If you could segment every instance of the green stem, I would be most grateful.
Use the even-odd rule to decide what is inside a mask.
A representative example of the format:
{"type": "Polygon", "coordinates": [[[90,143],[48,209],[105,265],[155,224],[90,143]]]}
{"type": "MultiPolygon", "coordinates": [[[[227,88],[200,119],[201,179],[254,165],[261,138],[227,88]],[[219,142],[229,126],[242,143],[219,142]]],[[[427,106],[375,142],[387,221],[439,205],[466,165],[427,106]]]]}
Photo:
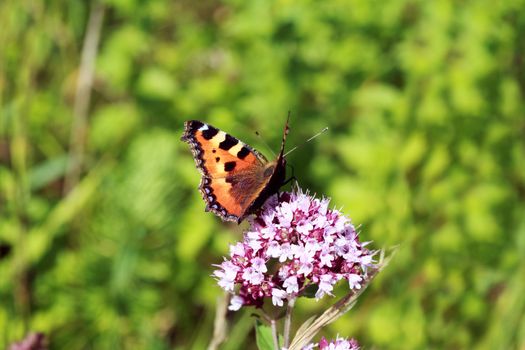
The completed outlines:
{"type": "Polygon", "coordinates": [[[285,317],[284,330],[284,348],[288,348],[289,346],[290,339],[291,321],[292,313],[294,306],[295,302],[295,298],[293,298],[288,301],[286,313],[285,317]]]}
{"type": "Polygon", "coordinates": [[[278,334],[277,329],[276,320],[272,319],[270,323],[271,323],[272,335],[274,345],[274,349],[277,350],[279,350],[278,334]]]}

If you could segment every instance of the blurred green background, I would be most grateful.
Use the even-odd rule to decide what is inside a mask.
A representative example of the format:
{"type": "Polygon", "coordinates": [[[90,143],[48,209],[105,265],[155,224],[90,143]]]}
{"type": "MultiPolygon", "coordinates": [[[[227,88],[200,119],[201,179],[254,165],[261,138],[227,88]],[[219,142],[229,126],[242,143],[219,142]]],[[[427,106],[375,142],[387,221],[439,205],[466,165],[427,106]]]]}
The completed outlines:
{"type": "MultiPolygon", "coordinates": [[[[104,2],[1,0],[0,13],[0,348],[23,337],[28,330],[46,332],[54,349],[203,349],[212,333],[215,303],[221,292],[210,275],[227,251],[227,243],[238,240],[245,225],[225,224],[205,209],[197,188],[199,177],[187,145],[179,141],[185,119],[202,119],[242,139],[272,158],[271,154],[253,132],[258,131],[273,150],[277,152],[287,111],[292,111],[288,149],[328,125],[330,132],[288,156],[302,187],[328,197],[361,227],[363,241],[373,240],[376,248],[400,245],[392,264],[376,279],[355,308],[322,334],[356,337],[366,349],[525,349],[525,340],[525,28],[525,1],[453,1],[391,0],[381,1],[109,0],[104,2]],[[77,89],[79,79],[88,85],[77,89]]],[[[254,348],[251,309],[233,315],[234,325],[224,349],[254,348]]],[[[333,300],[299,302],[294,325],[327,307],[333,300]]]]}

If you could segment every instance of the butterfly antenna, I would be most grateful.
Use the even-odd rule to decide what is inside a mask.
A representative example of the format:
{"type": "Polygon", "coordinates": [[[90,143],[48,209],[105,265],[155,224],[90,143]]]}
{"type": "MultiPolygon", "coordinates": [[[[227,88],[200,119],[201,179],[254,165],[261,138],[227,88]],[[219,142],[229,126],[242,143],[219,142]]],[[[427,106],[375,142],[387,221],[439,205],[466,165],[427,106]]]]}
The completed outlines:
{"type": "Polygon", "coordinates": [[[275,153],[264,139],[263,139],[258,131],[255,131],[256,136],[258,137],[261,142],[269,151],[273,156],[274,157],[276,157],[275,153]]]}
{"type": "Polygon", "coordinates": [[[285,157],[289,154],[296,150],[298,148],[303,146],[307,143],[319,136],[328,131],[328,127],[326,127],[314,135],[309,138],[301,144],[297,146],[295,146],[290,150],[284,154],[285,157]]]}
{"type": "Polygon", "coordinates": [[[288,111],[288,114],[285,126],[284,128],[282,141],[281,148],[279,154],[280,156],[278,157],[284,157],[284,150],[286,138],[289,132],[289,123],[291,112],[292,111],[288,111]]]}

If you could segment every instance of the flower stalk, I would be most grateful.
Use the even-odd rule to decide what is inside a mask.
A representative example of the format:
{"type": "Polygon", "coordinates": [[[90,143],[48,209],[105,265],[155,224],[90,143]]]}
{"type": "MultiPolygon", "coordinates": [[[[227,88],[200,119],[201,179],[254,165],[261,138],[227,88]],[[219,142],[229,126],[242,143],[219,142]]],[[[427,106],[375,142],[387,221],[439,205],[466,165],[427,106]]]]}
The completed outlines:
{"type": "Polygon", "coordinates": [[[277,323],[275,319],[271,319],[270,324],[271,322],[272,336],[274,347],[275,350],[279,350],[278,332],[277,327],[277,323]]]}
{"type": "Polygon", "coordinates": [[[229,303],[231,295],[225,292],[224,295],[218,298],[217,303],[214,324],[213,336],[208,346],[207,350],[217,350],[227,337],[227,333],[228,323],[226,316],[227,316],[227,307],[229,303]]]}
{"type": "Polygon", "coordinates": [[[287,305],[286,313],[284,323],[284,348],[288,348],[288,347],[290,343],[290,338],[291,324],[292,314],[294,307],[296,298],[291,298],[293,299],[290,299],[287,305]]]}

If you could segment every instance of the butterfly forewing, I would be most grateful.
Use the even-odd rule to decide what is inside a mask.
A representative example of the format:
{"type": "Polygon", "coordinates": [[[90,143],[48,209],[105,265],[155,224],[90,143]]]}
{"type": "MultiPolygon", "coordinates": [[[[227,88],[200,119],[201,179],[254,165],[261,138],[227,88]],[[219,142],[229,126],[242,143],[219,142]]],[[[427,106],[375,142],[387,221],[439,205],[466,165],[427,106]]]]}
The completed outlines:
{"type": "Polygon", "coordinates": [[[206,209],[212,211],[224,220],[241,222],[247,214],[248,210],[268,182],[272,174],[268,169],[272,167],[263,155],[234,137],[208,124],[197,121],[187,121],[185,125],[185,131],[181,139],[188,142],[192,151],[196,164],[202,175],[201,183],[199,187],[207,205],[206,209]]]}

